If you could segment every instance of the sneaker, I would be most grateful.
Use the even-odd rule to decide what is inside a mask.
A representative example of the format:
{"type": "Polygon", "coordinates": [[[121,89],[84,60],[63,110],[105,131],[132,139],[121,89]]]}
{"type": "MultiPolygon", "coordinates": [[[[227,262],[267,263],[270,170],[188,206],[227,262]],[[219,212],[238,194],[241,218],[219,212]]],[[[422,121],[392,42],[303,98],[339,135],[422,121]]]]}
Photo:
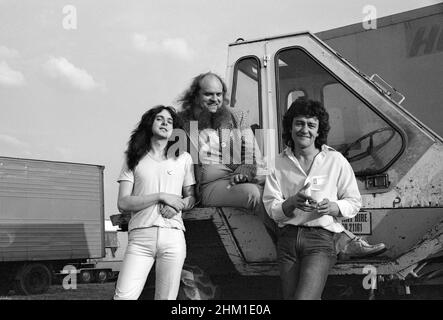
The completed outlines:
{"type": "Polygon", "coordinates": [[[384,243],[380,243],[372,245],[363,239],[359,237],[355,237],[355,238],[348,242],[343,249],[341,253],[343,256],[351,258],[359,258],[368,257],[380,254],[385,251],[386,251],[386,247],[384,243]]]}

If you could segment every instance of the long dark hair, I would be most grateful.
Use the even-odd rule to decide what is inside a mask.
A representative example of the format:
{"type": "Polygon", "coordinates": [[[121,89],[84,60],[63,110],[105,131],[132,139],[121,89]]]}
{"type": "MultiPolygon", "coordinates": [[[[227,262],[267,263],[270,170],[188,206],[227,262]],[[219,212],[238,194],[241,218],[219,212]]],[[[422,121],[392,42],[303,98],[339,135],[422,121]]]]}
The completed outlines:
{"type": "Polygon", "coordinates": [[[283,118],[283,130],[282,137],[285,144],[292,149],[294,148],[294,144],[292,138],[292,127],[293,119],[298,116],[315,117],[319,120],[318,136],[315,141],[315,147],[320,150],[322,145],[327,143],[327,139],[328,133],[330,129],[329,120],[329,114],[320,102],[312,100],[309,100],[303,97],[302,97],[295,100],[285,114],[283,118]]]}
{"type": "Polygon", "coordinates": [[[222,85],[223,97],[223,105],[226,106],[229,104],[229,100],[227,96],[227,87],[226,85],[220,76],[212,72],[207,72],[197,75],[199,76],[194,77],[192,82],[190,86],[183,94],[178,100],[181,105],[182,110],[188,110],[193,106],[198,103],[199,92],[201,88],[200,83],[205,76],[214,76],[219,80],[222,85]]]}
{"type": "MultiPolygon", "coordinates": [[[[160,111],[166,110],[170,113],[173,120],[173,129],[182,129],[183,127],[180,118],[178,117],[174,108],[169,106],[157,105],[144,113],[136,128],[133,130],[128,143],[128,147],[125,153],[127,165],[130,170],[133,170],[138,164],[141,158],[144,157],[151,148],[151,139],[153,135],[152,130],[153,123],[155,118],[160,111]]],[[[175,141],[168,141],[166,148],[166,152],[175,141]]]]}

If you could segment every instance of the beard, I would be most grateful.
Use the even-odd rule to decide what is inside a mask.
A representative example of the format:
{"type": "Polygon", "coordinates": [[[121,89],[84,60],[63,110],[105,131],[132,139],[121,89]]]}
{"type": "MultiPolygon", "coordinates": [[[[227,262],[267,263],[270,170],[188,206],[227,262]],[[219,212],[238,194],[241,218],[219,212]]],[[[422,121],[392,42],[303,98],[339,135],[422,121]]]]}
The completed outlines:
{"type": "Polygon", "coordinates": [[[224,128],[228,128],[232,127],[232,118],[230,110],[223,104],[215,113],[211,113],[207,108],[203,108],[197,120],[198,122],[198,126],[199,130],[203,130],[208,128],[215,129],[224,128]]]}

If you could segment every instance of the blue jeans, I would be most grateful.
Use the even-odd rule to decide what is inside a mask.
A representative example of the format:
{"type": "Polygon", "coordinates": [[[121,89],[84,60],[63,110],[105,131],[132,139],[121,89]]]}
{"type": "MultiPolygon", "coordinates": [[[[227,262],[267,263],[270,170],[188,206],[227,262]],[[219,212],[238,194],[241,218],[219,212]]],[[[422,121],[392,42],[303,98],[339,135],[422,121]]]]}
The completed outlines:
{"type": "Polygon", "coordinates": [[[334,242],[334,233],[323,228],[319,227],[311,227],[287,225],[279,230],[278,235],[278,240],[277,251],[283,295],[283,299],[312,300],[320,300],[330,270],[337,260],[334,242]]]}

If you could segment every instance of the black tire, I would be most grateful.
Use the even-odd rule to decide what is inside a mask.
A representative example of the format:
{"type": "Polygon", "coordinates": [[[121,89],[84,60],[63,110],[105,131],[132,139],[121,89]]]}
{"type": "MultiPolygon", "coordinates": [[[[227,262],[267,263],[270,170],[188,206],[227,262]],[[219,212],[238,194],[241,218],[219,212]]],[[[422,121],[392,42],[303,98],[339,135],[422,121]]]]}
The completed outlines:
{"type": "Polygon", "coordinates": [[[110,276],[109,277],[109,272],[106,270],[100,270],[96,272],[96,276],[97,282],[101,283],[105,283],[108,279],[110,276]]]}
{"type": "Polygon", "coordinates": [[[25,295],[41,294],[47,292],[52,282],[52,274],[49,268],[45,264],[39,263],[31,263],[22,266],[18,272],[17,277],[15,281],[15,288],[17,293],[25,295]]]}
{"type": "Polygon", "coordinates": [[[83,283],[89,283],[93,282],[94,278],[92,271],[88,270],[82,270],[80,273],[80,282],[83,283]]]}

